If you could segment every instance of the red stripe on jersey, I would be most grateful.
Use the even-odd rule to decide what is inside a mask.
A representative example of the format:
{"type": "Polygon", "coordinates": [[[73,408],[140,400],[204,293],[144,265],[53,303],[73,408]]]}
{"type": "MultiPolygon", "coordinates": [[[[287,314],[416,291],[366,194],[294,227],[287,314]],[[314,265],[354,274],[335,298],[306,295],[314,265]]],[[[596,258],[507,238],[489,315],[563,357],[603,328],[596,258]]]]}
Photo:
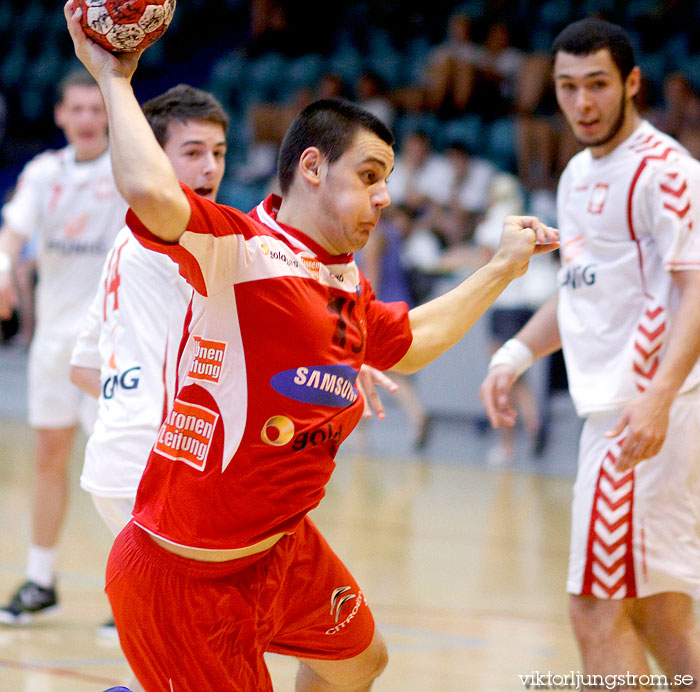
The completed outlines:
{"type": "Polygon", "coordinates": [[[644,273],[643,258],[640,244],[635,231],[633,217],[633,197],[636,186],[641,175],[650,160],[666,160],[670,153],[677,150],[672,147],[667,147],[662,154],[648,155],[643,158],[638,167],[633,178],[628,195],[627,206],[627,211],[628,225],[631,238],[637,245],[638,256],[641,278],[644,285],[644,273]]]}

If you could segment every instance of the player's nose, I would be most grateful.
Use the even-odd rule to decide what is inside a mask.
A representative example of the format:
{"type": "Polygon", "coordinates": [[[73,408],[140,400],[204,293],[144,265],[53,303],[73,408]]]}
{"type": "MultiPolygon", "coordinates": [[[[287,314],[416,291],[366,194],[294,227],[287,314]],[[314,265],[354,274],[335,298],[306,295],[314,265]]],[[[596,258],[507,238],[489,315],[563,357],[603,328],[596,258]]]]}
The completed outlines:
{"type": "Polygon", "coordinates": [[[377,186],[372,195],[372,205],[380,208],[384,208],[390,205],[391,200],[386,182],[384,181],[377,186]]]}

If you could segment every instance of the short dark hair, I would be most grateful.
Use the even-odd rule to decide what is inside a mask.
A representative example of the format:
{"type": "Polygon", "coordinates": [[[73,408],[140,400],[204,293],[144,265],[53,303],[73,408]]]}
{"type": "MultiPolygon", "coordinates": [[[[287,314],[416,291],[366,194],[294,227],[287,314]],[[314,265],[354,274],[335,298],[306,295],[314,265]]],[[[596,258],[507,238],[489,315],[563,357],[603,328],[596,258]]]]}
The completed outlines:
{"type": "Polygon", "coordinates": [[[616,65],[624,82],[636,64],[634,50],[629,37],[622,27],[602,19],[594,17],[590,17],[575,22],[564,28],[554,40],[551,53],[553,60],[559,51],[580,56],[590,55],[602,49],[607,49],[616,65]]]}
{"type": "Polygon", "coordinates": [[[151,99],[143,104],[142,109],[160,145],[164,146],[168,139],[168,127],[170,123],[175,121],[184,123],[190,120],[204,120],[220,125],[225,134],[228,128],[229,118],[220,102],[210,93],[185,84],[178,84],[162,94],[151,99]]]}
{"type": "Polygon", "coordinates": [[[66,73],[57,84],[56,91],[57,96],[56,101],[59,104],[63,102],[67,90],[71,87],[76,86],[99,87],[96,81],[86,69],[82,68],[78,68],[66,73]]]}
{"type": "Polygon", "coordinates": [[[391,147],[395,140],[389,128],[376,117],[356,104],[340,98],[318,100],[310,104],[297,115],[291,124],[282,142],[278,159],[278,176],[280,189],[283,195],[287,193],[292,184],[300,155],[309,147],[317,147],[330,164],[336,161],[351,145],[358,131],[365,130],[376,135],[391,147]]]}

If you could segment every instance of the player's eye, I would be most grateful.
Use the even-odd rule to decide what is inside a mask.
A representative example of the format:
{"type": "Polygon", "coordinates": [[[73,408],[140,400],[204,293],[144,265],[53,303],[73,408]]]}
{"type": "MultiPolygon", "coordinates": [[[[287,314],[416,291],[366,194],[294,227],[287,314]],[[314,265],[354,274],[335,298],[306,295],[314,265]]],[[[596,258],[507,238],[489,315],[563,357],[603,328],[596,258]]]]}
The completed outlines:
{"type": "Polygon", "coordinates": [[[367,183],[370,184],[374,184],[377,180],[378,177],[375,171],[371,170],[367,170],[369,171],[365,171],[361,174],[361,178],[367,183]]]}

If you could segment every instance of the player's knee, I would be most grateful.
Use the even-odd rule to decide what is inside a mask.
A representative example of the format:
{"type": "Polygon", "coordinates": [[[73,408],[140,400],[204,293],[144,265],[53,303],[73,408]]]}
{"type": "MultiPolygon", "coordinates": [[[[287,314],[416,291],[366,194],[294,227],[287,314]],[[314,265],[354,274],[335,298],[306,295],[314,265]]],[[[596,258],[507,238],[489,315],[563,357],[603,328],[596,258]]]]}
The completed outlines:
{"type": "Polygon", "coordinates": [[[640,635],[649,642],[669,640],[680,641],[687,637],[697,637],[699,629],[694,613],[691,599],[681,594],[660,594],[637,601],[629,612],[635,628],[640,635]]]}
{"type": "MultiPolygon", "coordinates": [[[[347,690],[364,689],[380,676],[388,664],[388,652],[383,639],[374,637],[371,647],[371,651],[366,652],[367,655],[363,656],[362,665],[356,668],[354,678],[352,682],[348,681],[347,690]]],[[[345,689],[341,684],[339,690],[345,689]]]]}
{"type": "Polygon", "coordinates": [[[626,615],[623,607],[622,602],[600,599],[590,596],[571,596],[569,604],[569,616],[575,635],[582,646],[589,642],[593,643],[613,637],[625,626],[626,615]]]}

